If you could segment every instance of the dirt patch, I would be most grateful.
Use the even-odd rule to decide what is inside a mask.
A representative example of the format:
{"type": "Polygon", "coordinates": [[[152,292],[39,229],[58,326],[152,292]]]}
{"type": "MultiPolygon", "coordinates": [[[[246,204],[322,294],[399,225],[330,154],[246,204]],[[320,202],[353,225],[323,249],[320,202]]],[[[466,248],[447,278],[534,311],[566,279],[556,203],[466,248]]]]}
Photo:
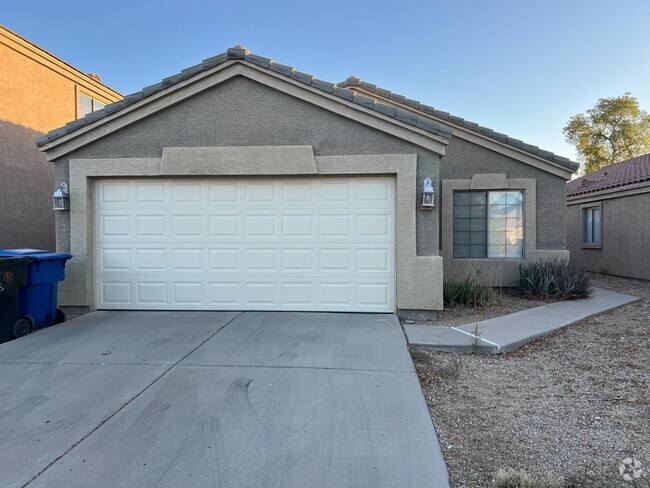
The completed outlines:
{"type": "Polygon", "coordinates": [[[650,282],[594,275],[593,285],[638,296],[643,300],[588,319],[505,356],[464,355],[440,352],[414,351],[414,357],[427,403],[436,428],[454,487],[493,486],[496,473],[501,468],[523,469],[532,473],[561,476],[579,486],[622,486],[617,465],[633,451],[647,465],[650,459],[650,282]]]}
{"type": "Polygon", "coordinates": [[[418,322],[414,322],[419,325],[448,326],[457,326],[498,317],[514,313],[518,311],[541,306],[549,302],[541,300],[531,299],[525,298],[515,294],[513,289],[505,289],[501,290],[495,289],[493,302],[483,307],[473,307],[461,305],[456,305],[451,307],[447,307],[442,311],[438,311],[436,321],[418,322]]]}

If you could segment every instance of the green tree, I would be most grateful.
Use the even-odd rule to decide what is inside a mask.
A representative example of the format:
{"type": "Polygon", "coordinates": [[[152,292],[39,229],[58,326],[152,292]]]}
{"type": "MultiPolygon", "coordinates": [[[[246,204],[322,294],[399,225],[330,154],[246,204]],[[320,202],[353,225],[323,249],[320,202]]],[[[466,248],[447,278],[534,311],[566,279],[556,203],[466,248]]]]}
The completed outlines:
{"type": "Polygon", "coordinates": [[[629,159],[643,154],[650,153],[650,115],[640,108],[636,98],[627,93],[620,97],[604,98],[599,99],[596,105],[585,113],[576,115],[570,118],[563,130],[567,142],[575,146],[578,152],[584,173],[590,173],[599,169],[604,166],[629,159]]]}

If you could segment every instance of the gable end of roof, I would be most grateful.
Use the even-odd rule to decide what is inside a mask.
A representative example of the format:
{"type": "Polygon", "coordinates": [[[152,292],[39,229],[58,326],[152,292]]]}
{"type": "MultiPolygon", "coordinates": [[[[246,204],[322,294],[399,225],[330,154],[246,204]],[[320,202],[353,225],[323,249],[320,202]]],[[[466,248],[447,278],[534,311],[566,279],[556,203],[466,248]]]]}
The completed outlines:
{"type": "Polygon", "coordinates": [[[375,99],[364,94],[355,94],[343,86],[316,79],[313,75],[296,70],[294,67],[277,63],[269,58],[253,54],[243,46],[237,45],[220,54],[204,60],[200,63],[185,69],[178,73],[168,77],[137,92],[128,95],[118,102],[106,106],[102,109],[89,113],[84,117],[71,122],[60,128],[55,129],[36,139],[36,146],[42,147],[121,110],[159,92],[207,71],[228,61],[248,62],[254,65],[288,77],[316,89],[362,106],[378,113],[427,132],[446,140],[450,139],[453,133],[451,128],[404,110],[397,109],[389,110],[387,105],[375,99]]]}

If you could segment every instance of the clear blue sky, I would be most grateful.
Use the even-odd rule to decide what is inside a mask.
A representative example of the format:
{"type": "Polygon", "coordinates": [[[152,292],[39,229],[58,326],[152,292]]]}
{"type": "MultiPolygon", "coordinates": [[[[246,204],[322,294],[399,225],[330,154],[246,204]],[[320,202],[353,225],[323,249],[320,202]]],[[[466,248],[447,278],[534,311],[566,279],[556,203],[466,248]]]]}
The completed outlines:
{"type": "Polygon", "coordinates": [[[0,0],[0,23],[13,30],[85,72],[98,72],[105,83],[126,95],[241,42],[253,52],[313,74],[322,79],[335,82],[352,75],[568,157],[575,157],[572,147],[565,143],[561,130],[570,116],[592,107],[599,97],[617,96],[629,91],[638,98],[642,107],[650,111],[650,0],[516,0],[372,1],[357,0],[332,2],[304,0],[232,2],[201,0],[26,1],[0,0]]]}

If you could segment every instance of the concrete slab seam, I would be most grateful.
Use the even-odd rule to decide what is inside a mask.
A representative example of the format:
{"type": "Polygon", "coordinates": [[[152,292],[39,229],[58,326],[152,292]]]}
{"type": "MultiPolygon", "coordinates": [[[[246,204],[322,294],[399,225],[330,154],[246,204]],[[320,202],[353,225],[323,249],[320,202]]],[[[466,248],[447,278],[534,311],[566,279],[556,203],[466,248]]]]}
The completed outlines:
{"type": "Polygon", "coordinates": [[[0,361],[0,365],[5,364],[11,364],[18,365],[16,364],[29,365],[62,365],[85,366],[143,366],[147,367],[154,366],[169,366],[174,364],[168,362],[164,363],[154,362],[149,363],[141,362],[126,362],[122,363],[108,362],[64,362],[42,361],[0,361]]]}
{"type": "Polygon", "coordinates": [[[226,364],[200,364],[186,363],[177,365],[181,368],[187,367],[198,368],[240,368],[263,369],[304,369],[308,370],[339,371],[364,372],[393,373],[406,374],[413,374],[413,370],[376,369],[364,368],[347,368],[329,367],[307,366],[275,365],[226,364]]]}
{"type": "Polygon", "coordinates": [[[210,340],[218,333],[246,312],[241,312],[217,330],[173,364],[156,377],[139,392],[121,406],[114,412],[105,418],[97,425],[49,463],[25,483],[20,488],[25,488],[34,481],[46,471],[98,430],[139,397],[177,365],[203,345],[210,340]]]}

